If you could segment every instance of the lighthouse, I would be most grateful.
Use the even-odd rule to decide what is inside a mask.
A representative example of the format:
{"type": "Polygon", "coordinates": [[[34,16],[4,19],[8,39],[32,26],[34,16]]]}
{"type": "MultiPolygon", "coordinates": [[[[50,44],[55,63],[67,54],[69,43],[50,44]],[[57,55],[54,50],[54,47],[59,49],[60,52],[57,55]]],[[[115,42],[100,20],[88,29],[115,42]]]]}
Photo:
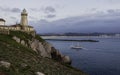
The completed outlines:
{"type": "Polygon", "coordinates": [[[5,33],[9,34],[9,30],[17,31],[21,31],[25,32],[29,34],[32,34],[34,37],[36,33],[33,27],[29,25],[28,24],[28,17],[27,19],[28,14],[25,8],[21,13],[21,17],[20,22],[19,24],[15,24],[10,26],[6,26],[5,23],[6,21],[4,19],[0,18],[0,33],[1,33],[5,34],[3,33],[7,34],[5,33]]]}
{"type": "Polygon", "coordinates": [[[23,11],[21,13],[21,20],[20,25],[23,27],[28,26],[28,19],[27,18],[28,14],[26,10],[27,9],[23,9],[23,11]]]}

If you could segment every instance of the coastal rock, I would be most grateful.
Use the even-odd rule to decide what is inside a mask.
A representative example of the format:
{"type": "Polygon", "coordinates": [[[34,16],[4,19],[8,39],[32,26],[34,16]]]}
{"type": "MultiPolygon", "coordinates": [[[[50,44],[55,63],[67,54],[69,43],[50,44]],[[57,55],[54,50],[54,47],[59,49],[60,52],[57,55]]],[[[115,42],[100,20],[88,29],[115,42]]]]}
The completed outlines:
{"type": "Polygon", "coordinates": [[[27,66],[28,68],[28,65],[24,63],[21,63],[21,67],[25,69],[27,66]]]}
{"type": "Polygon", "coordinates": [[[35,39],[29,44],[31,48],[42,56],[45,57],[50,57],[45,48],[44,49],[44,45],[42,45],[42,42],[38,42],[40,41],[35,39]]]}
{"type": "Polygon", "coordinates": [[[65,56],[63,55],[50,44],[47,42],[42,43],[37,40],[34,39],[34,41],[32,41],[31,46],[32,49],[37,52],[41,54],[40,55],[43,57],[46,57],[51,58],[63,63],[70,64],[71,64],[71,60],[69,56],[65,56]]]}
{"type": "Polygon", "coordinates": [[[2,66],[6,68],[9,68],[11,65],[11,63],[4,61],[0,61],[0,66],[2,66]]]}
{"type": "Polygon", "coordinates": [[[42,43],[39,42],[38,45],[38,47],[36,48],[42,57],[49,57],[49,55],[46,50],[42,44],[42,43]]]}
{"type": "Polygon", "coordinates": [[[67,64],[71,64],[71,60],[69,56],[63,56],[62,59],[63,63],[67,64]]]}
{"type": "Polygon", "coordinates": [[[34,74],[39,75],[46,75],[40,72],[37,72],[34,74]]]}
{"type": "Polygon", "coordinates": [[[16,42],[20,43],[20,38],[19,38],[15,36],[13,38],[16,42]]]}
{"type": "Polygon", "coordinates": [[[25,41],[18,38],[19,37],[14,36],[13,38],[16,42],[20,43],[25,46],[29,47],[41,56],[44,57],[46,57],[54,59],[60,62],[70,64],[71,62],[70,57],[69,56],[65,56],[63,55],[57,50],[49,43],[45,41],[44,42],[40,42],[39,40],[33,38],[32,40],[28,40],[28,42],[25,42],[25,41]],[[20,42],[20,40],[21,40],[21,41],[20,42]]]}
{"type": "Polygon", "coordinates": [[[21,44],[24,45],[25,45],[25,41],[23,40],[21,40],[21,44]]]}
{"type": "Polygon", "coordinates": [[[32,49],[37,52],[36,47],[37,49],[39,41],[37,40],[32,40],[34,41],[29,41],[29,44],[32,49]]]}
{"type": "Polygon", "coordinates": [[[57,50],[53,47],[50,48],[52,49],[51,54],[52,58],[58,61],[62,62],[62,54],[57,50]]]}
{"type": "Polygon", "coordinates": [[[53,47],[50,43],[46,42],[43,43],[44,48],[47,53],[47,56],[50,58],[52,58],[51,54],[52,50],[52,46],[53,47]]]}

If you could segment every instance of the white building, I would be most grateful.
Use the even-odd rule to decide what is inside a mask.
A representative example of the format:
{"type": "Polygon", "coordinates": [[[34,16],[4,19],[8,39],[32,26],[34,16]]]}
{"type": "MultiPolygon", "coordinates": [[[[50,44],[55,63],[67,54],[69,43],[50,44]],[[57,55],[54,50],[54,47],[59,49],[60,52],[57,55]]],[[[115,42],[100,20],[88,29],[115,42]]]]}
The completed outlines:
{"type": "Polygon", "coordinates": [[[5,25],[5,20],[1,18],[0,19],[0,25],[5,25]]]}
{"type": "Polygon", "coordinates": [[[28,14],[26,10],[24,9],[21,13],[21,19],[20,24],[11,25],[9,26],[5,25],[5,21],[6,22],[4,19],[0,18],[0,31],[9,30],[19,31],[30,32],[34,32],[35,31],[33,27],[29,25],[28,24],[28,19],[27,18],[28,14]]]}

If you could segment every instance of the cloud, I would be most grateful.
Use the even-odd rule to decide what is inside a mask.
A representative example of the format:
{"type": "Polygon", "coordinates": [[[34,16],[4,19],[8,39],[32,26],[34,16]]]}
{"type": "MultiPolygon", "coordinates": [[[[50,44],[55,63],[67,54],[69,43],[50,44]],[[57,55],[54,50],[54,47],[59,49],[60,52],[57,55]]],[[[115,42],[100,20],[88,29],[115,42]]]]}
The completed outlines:
{"type": "Polygon", "coordinates": [[[92,8],[91,11],[96,11],[98,9],[96,8],[92,8]]]}
{"type": "Polygon", "coordinates": [[[17,18],[12,16],[9,18],[16,20],[17,18]]]}
{"type": "Polygon", "coordinates": [[[55,8],[51,6],[46,6],[48,7],[42,7],[38,9],[36,8],[30,8],[31,11],[33,11],[37,12],[42,11],[47,14],[50,13],[55,13],[56,12],[55,8]]]}
{"type": "Polygon", "coordinates": [[[109,13],[114,13],[115,11],[116,10],[110,9],[106,11],[109,13]]]}
{"type": "Polygon", "coordinates": [[[12,8],[4,7],[0,7],[0,10],[6,12],[19,13],[21,10],[18,8],[12,8]]]}
{"type": "Polygon", "coordinates": [[[108,14],[115,15],[119,16],[118,15],[120,16],[120,9],[110,9],[106,11],[108,12],[108,14]]]}
{"type": "Polygon", "coordinates": [[[53,6],[49,6],[45,8],[44,11],[46,13],[55,13],[56,12],[55,8],[51,7],[53,6]]]}
{"type": "MultiPolygon", "coordinates": [[[[56,16],[56,12],[55,8],[51,6],[46,6],[48,7],[42,7],[38,9],[34,8],[30,8],[31,11],[34,12],[38,12],[43,14],[43,18],[48,18],[46,19],[50,18],[49,19],[57,17],[56,16]]],[[[34,19],[32,17],[29,18],[34,19]]]]}
{"type": "Polygon", "coordinates": [[[9,10],[12,12],[19,13],[21,10],[18,8],[13,8],[9,10]]]}
{"type": "Polygon", "coordinates": [[[120,32],[119,27],[120,29],[120,14],[119,10],[116,10],[112,9],[108,11],[108,10],[106,11],[109,13],[101,13],[101,14],[99,13],[82,16],[72,17],[70,17],[63,19],[51,22],[41,21],[39,21],[32,25],[37,25],[37,27],[36,28],[38,33],[53,33],[57,32],[55,33],[72,32],[88,32],[86,33],[91,32],[120,32]]]}
{"type": "Polygon", "coordinates": [[[45,17],[47,18],[53,18],[57,16],[53,14],[52,14],[50,14],[45,17]]]}
{"type": "Polygon", "coordinates": [[[41,9],[31,8],[29,9],[32,11],[38,12],[42,10],[41,9]]]}
{"type": "Polygon", "coordinates": [[[28,17],[31,19],[37,19],[35,17],[31,16],[28,17]]]}

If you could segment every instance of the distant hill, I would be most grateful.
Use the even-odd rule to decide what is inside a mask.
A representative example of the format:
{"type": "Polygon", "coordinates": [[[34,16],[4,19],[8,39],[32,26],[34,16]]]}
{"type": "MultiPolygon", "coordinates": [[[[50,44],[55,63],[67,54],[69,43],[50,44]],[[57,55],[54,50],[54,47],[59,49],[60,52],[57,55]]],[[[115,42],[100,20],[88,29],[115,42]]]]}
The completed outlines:
{"type": "Polygon", "coordinates": [[[51,48],[51,45],[47,44],[43,39],[36,35],[37,36],[32,36],[29,34],[22,32],[16,31],[12,31],[11,30],[10,35],[0,34],[0,75],[41,75],[41,73],[45,74],[46,75],[86,75],[81,71],[76,69],[71,67],[71,66],[62,63],[61,59],[59,59],[61,56],[59,52],[57,52],[52,46],[52,50],[50,51],[48,50],[51,50],[47,48],[51,48]],[[38,48],[39,47],[41,48],[38,48]]]}
{"type": "Polygon", "coordinates": [[[67,33],[59,33],[61,34],[57,33],[47,33],[39,34],[42,36],[99,36],[103,35],[114,36],[116,34],[120,34],[120,33],[74,33],[71,32],[67,33]]]}

